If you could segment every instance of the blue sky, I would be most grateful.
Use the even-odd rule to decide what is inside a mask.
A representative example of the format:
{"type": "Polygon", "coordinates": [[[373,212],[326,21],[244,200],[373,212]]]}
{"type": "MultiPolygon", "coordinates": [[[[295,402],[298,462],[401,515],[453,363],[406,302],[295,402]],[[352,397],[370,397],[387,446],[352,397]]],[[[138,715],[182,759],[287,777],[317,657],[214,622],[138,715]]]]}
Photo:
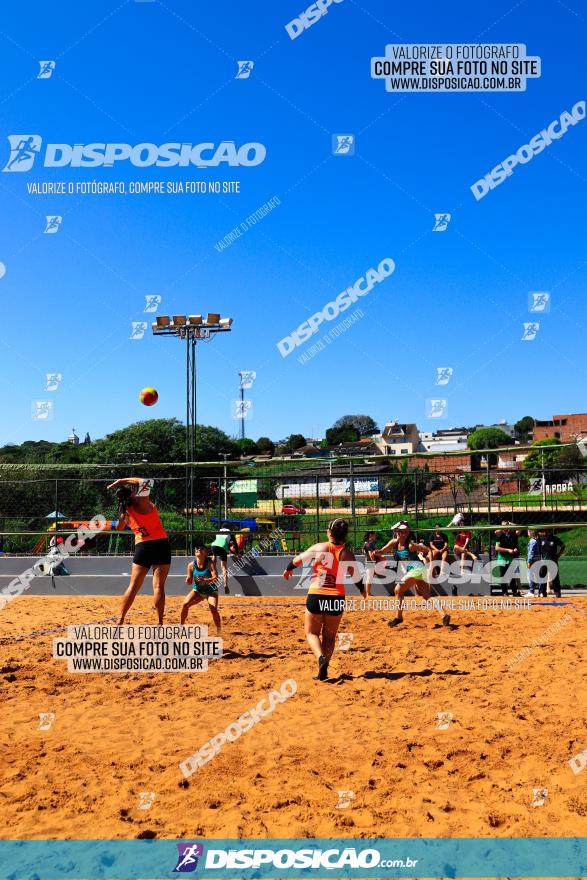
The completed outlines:
{"type": "Polygon", "coordinates": [[[477,203],[468,187],[586,95],[584,57],[586,19],[581,9],[546,0],[540,7],[508,0],[480,8],[464,2],[390,5],[382,0],[343,0],[293,42],[284,29],[305,2],[196,4],[180,0],[12,5],[3,15],[0,61],[0,162],[9,160],[7,134],[38,133],[45,143],[263,142],[266,160],[255,168],[135,168],[127,162],[110,169],[35,168],[21,174],[0,173],[2,221],[0,256],[7,272],[1,280],[0,380],[5,406],[0,443],[66,438],[72,426],[95,437],[142,418],[184,416],[183,348],[172,339],[129,340],[132,321],[152,319],[143,313],[146,294],[160,294],[162,313],[219,311],[234,318],[234,330],[198,347],[198,420],[236,434],[239,424],[230,417],[240,369],[256,370],[247,435],[280,438],[294,431],[318,437],[344,413],[368,413],[382,426],[386,420],[414,421],[424,430],[585,410],[585,219],[587,122],[581,122],[477,203]],[[370,62],[389,43],[526,43],[528,54],[542,57],[542,78],[528,80],[525,93],[392,94],[370,76],[370,62]],[[365,316],[306,364],[296,359],[321,333],[283,359],[275,344],[386,256],[395,259],[396,272],[358,303],[365,316]],[[240,180],[239,195],[29,196],[25,185],[33,181],[95,181],[240,180]],[[551,291],[552,305],[534,342],[521,342],[530,291],[551,291]],[[281,204],[220,254],[213,245],[274,195],[281,204]],[[355,156],[331,156],[332,133],[354,133],[355,156]],[[32,400],[53,399],[53,420],[32,420],[32,400]],[[151,411],[140,405],[137,394],[146,384],[157,387],[161,399],[151,411]],[[426,419],[426,400],[447,398],[447,417],[426,419]],[[47,371],[63,373],[61,388],[52,394],[43,391],[47,371]],[[46,214],[65,218],[57,235],[43,235],[46,214]],[[57,60],[51,79],[36,79],[39,59],[57,60]],[[432,233],[435,212],[453,213],[445,233],[432,233]],[[238,59],[256,62],[249,80],[235,79],[238,59]],[[451,366],[455,373],[447,386],[435,386],[437,366],[451,366]]]}

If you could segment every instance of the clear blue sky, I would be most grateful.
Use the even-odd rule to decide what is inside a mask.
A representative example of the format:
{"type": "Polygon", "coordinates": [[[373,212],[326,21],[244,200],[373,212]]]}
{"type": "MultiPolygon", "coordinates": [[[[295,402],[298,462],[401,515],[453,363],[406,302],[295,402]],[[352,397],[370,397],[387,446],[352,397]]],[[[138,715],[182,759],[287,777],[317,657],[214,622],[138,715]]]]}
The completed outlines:
{"type": "Polygon", "coordinates": [[[199,347],[198,421],[237,433],[231,414],[239,368],[257,371],[247,435],[280,438],[294,431],[318,437],[344,413],[368,413],[382,425],[386,420],[415,421],[423,429],[585,411],[585,286],[587,267],[585,228],[587,120],[578,124],[478,203],[468,187],[587,94],[584,65],[587,15],[579,4],[501,0],[488,6],[466,3],[391,4],[380,0],[345,0],[292,42],[283,27],[305,7],[305,1],[197,4],[183,0],[45,4],[38,1],[4,8],[1,39],[0,162],[9,160],[7,134],[40,133],[45,143],[259,141],[267,147],[265,163],[253,169],[137,169],[125,162],[112,169],[33,169],[26,173],[0,173],[2,211],[0,376],[4,405],[0,443],[65,438],[72,427],[95,438],[144,417],[184,417],[183,349],[171,339],[129,340],[131,321],[142,320],[145,294],[160,294],[162,313],[217,311],[234,317],[233,331],[199,347]],[[370,60],[389,43],[521,42],[542,59],[542,75],[519,94],[391,94],[370,75],[370,60]],[[385,256],[396,260],[396,272],[358,303],[366,316],[304,366],[295,359],[310,343],[283,359],[275,343],[385,256]],[[241,195],[85,196],[31,196],[25,189],[30,181],[240,179],[241,195]],[[551,291],[552,305],[534,342],[521,342],[523,321],[529,321],[528,291],[551,291]],[[274,195],[282,204],[220,254],[213,244],[274,195]],[[355,133],[356,156],[332,157],[332,133],[355,133]],[[33,421],[30,402],[52,398],[56,407],[52,422],[33,421]],[[447,397],[448,417],[426,419],[427,398],[447,397]],[[137,392],[148,384],[159,389],[160,402],[150,411],[140,405],[137,392]],[[62,387],[52,395],[43,391],[45,372],[62,372],[62,387]],[[452,212],[452,222],[445,233],[432,233],[435,212],[452,212]],[[43,235],[45,214],[65,217],[57,235],[43,235]],[[237,59],[256,62],[249,80],[235,80],[237,59]],[[38,59],[58,61],[51,79],[37,79],[38,59]],[[435,387],[436,366],[453,366],[450,385],[435,387]]]}

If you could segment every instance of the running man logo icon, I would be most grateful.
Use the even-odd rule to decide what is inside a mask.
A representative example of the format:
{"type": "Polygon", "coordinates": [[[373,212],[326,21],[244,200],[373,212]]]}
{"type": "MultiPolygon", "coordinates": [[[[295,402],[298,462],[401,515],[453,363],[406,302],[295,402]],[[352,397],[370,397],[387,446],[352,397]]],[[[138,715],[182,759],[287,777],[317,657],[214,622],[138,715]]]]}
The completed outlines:
{"type": "Polygon", "coordinates": [[[523,333],[520,341],[531,341],[535,339],[538,333],[541,324],[534,322],[525,322],[523,325],[523,333]]]}
{"type": "Polygon", "coordinates": [[[147,322],[141,321],[139,322],[131,322],[131,331],[129,339],[134,340],[138,340],[143,338],[148,325],[147,322]]]}
{"type": "Polygon", "coordinates": [[[528,294],[529,308],[529,312],[539,312],[546,313],[550,312],[551,296],[550,292],[531,292],[528,294]]]}
{"type": "Polygon", "coordinates": [[[53,418],[54,405],[53,401],[41,400],[32,401],[32,416],[33,420],[49,420],[53,418]]]}
{"type": "Polygon", "coordinates": [[[353,639],[353,633],[340,632],[336,635],[338,640],[337,643],[336,650],[341,651],[350,651],[351,643],[353,639]]]}
{"type": "Polygon", "coordinates": [[[55,713],[49,712],[44,713],[39,713],[39,725],[37,729],[40,731],[47,731],[51,729],[52,725],[55,720],[55,713]]]}
{"type": "Polygon", "coordinates": [[[245,390],[251,388],[255,380],[257,375],[255,371],[239,371],[240,383],[239,388],[245,390]]]}
{"type": "Polygon", "coordinates": [[[145,298],[146,303],[145,305],[144,312],[149,313],[156,312],[161,302],[162,298],[160,295],[146,295],[145,298]]]}
{"type": "Polygon", "coordinates": [[[233,400],[233,414],[232,418],[235,420],[243,419],[247,419],[251,417],[252,407],[252,400],[248,399],[241,400],[233,400]]]}
{"type": "Polygon", "coordinates": [[[139,800],[138,809],[143,810],[147,810],[151,808],[156,796],[156,792],[151,792],[143,791],[139,793],[139,800]]]}
{"type": "Polygon", "coordinates": [[[437,375],[435,383],[437,385],[447,385],[455,370],[451,367],[436,367],[437,375]]]}
{"type": "Polygon", "coordinates": [[[436,729],[441,730],[445,730],[449,728],[450,724],[453,719],[453,713],[446,711],[437,712],[436,729]]]}
{"type": "Polygon", "coordinates": [[[53,60],[47,60],[43,61],[39,61],[40,70],[37,76],[37,79],[46,79],[51,78],[56,66],[56,62],[53,60]]]}
{"type": "Polygon", "coordinates": [[[355,136],[352,134],[332,134],[332,155],[342,155],[347,156],[354,155],[355,151],[355,136]]]}
{"type": "Polygon", "coordinates": [[[243,61],[237,61],[238,69],[235,78],[238,79],[248,79],[251,73],[254,66],[254,62],[250,60],[243,61]]]}
{"type": "Polygon", "coordinates": [[[62,373],[45,373],[46,379],[44,391],[49,392],[53,392],[58,390],[60,386],[62,379],[62,373]]]}
{"type": "Polygon", "coordinates": [[[50,215],[46,217],[46,227],[44,231],[45,234],[55,234],[58,232],[63,219],[61,215],[50,215]]]}
{"type": "Polygon", "coordinates": [[[435,222],[432,231],[437,232],[442,232],[447,229],[451,219],[452,214],[448,213],[435,213],[435,222]]]}
{"type": "Polygon", "coordinates": [[[186,873],[195,871],[199,859],[203,854],[203,844],[189,843],[187,844],[176,844],[179,853],[177,863],[173,872],[179,872],[186,873]]]}
{"type": "Polygon", "coordinates": [[[447,416],[448,399],[427,399],[426,414],[426,418],[441,418],[447,416]]]}
{"type": "Polygon", "coordinates": [[[540,477],[536,478],[529,479],[528,494],[536,495],[541,493],[543,490],[543,479],[540,477]]]}
{"type": "Polygon", "coordinates": [[[536,807],[543,806],[548,795],[548,788],[533,788],[533,799],[531,803],[531,807],[536,807]]]}
{"type": "Polygon", "coordinates": [[[10,148],[10,157],[3,171],[8,172],[24,172],[30,170],[40,150],[42,143],[42,138],[38,135],[8,135],[8,139],[10,148]]]}
{"type": "Polygon", "coordinates": [[[354,792],[351,790],[337,790],[338,800],[335,809],[344,809],[348,808],[351,804],[351,802],[354,798],[354,792]]]}

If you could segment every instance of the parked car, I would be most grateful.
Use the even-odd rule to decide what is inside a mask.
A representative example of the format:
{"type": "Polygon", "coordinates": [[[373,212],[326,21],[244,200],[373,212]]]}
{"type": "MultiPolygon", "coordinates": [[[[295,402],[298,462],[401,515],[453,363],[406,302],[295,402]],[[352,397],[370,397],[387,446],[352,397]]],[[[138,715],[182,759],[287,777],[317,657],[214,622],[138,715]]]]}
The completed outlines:
{"type": "Polygon", "coordinates": [[[281,513],[284,515],[297,515],[306,513],[306,509],[298,506],[292,503],[287,503],[282,505],[282,509],[281,513]]]}

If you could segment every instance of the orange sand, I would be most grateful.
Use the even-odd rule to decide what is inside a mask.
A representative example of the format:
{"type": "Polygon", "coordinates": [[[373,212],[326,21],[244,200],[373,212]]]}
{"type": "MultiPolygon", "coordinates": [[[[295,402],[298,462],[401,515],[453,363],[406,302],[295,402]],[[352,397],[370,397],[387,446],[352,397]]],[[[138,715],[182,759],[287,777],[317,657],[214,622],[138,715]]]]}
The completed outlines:
{"type": "MultiPolygon", "coordinates": [[[[4,838],[135,838],[146,834],[175,838],[248,837],[587,836],[587,771],[573,776],[567,760],[587,747],[586,616],[572,609],[547,607],[526,611],[455,614],[455,629],[442,629],[435,614],[418,612],[407,615],[403,628],[388,629],[389,612],[347,612],[340,630],[353,633],[351,651],[334,653],[329,683],[314,681],[315,665],[304,640],[302,606],[290,607],[287,599],[227,599],[223,610],[225,657],[200,674],[68,674],[65,662],[51,659],[51,635],[0,644],[0,676],[3,698],[0,731],[3,773],[0,812],[4,838]],[[296,679],[298,692],[193,775],[186,786],[178,767],[179,763],[287,678],[296,679]],[[573,618],[511,673],[506,667],[507,656],[538,638],[568,612],[573,618]],[[544,807],[531,807],[533,787],[549,789],[544,807]],[[436,714],[443,710],[455,716],[447,730],[436,730],[436,714]],[[50,732],[38,731],[40,712],[56,713],[50,732]],[[156,793],[150,810],[138,810],[140,791],[156,793]],[[337,810],[339,789],[355,793],[348,807],[337,810]]],[[[0,612],[0,637],[109,617],[119,603],[112,598],[21,597],[0,612]]],[[[147,595],[138,598],[129,623],[155,622],[147,595]]],[[[189,623],[209,623],[206,608],[192,609],[189,623]]],[[[176,622],[178,600],[169,600],[167,620],[176,622]]],[[[571,600],[587,611],[587,599],[571,600]]]]}

